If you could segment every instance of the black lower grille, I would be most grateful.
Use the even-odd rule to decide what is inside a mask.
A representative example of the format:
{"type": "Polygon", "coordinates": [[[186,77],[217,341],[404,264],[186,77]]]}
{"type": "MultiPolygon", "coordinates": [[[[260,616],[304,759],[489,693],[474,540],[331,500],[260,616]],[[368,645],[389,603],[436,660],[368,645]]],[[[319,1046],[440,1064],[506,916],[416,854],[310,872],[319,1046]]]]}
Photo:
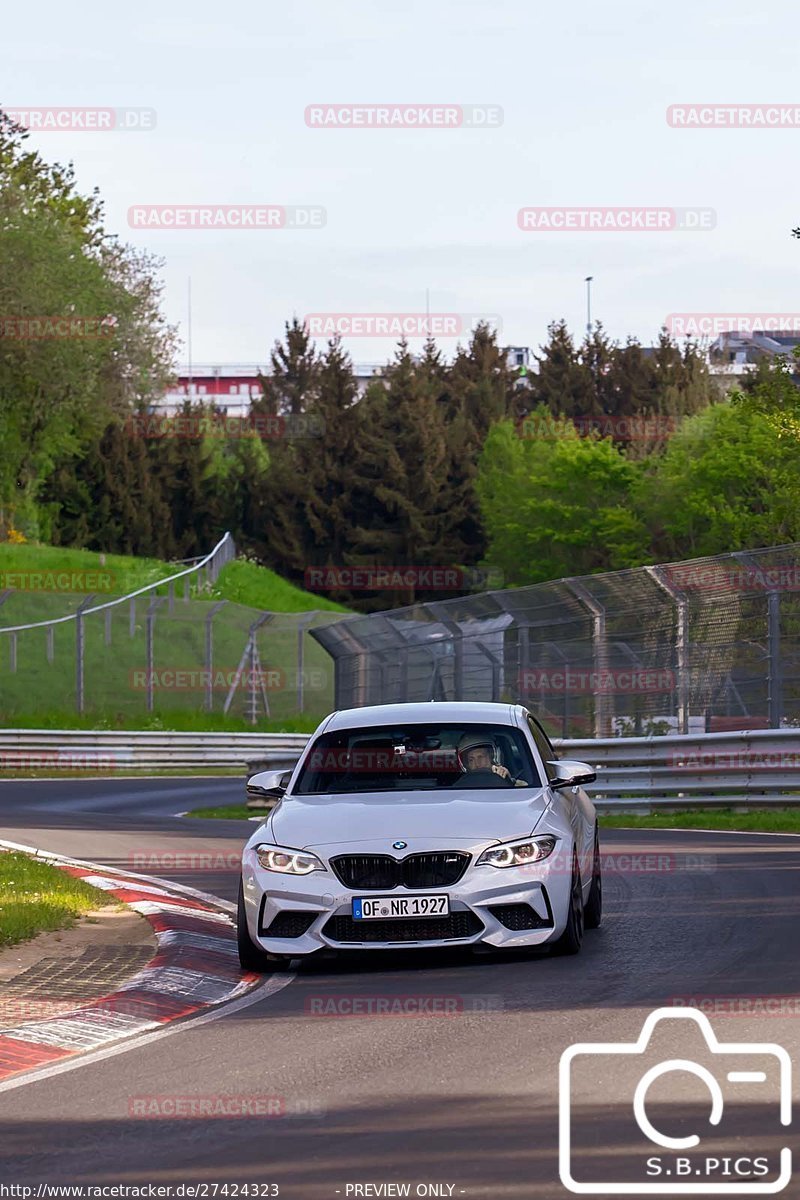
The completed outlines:
{"type": "Polygon", "coordinates": [[[553,922],[551,917],[541,917],[530,905],[523,903],[488,906],[488,911],[507,928],[513,931],[522,931],[535,929],[552,928],[553,922]]]}
{"type": "Polygon", "coordinates": [[[431,941],[470,938],[485,928],[479,918],[470,910],[453,912],[442,918],[415,918],[357,921],[346,915],[334,916],[325,924],[323,931],[330,940],[342,943],[431,941]]]}
{"type": "Polygon", "coordinates": [[[399,886],[414,889],[445,887],[451,886],[459,881],[465,872],[470,860],[469,853],[454,851],[412,854],[401,860],[382,855],[340,855],[331,859],[330,864],[338,878],[346,887],[356,890],[392,890],[399,886]]]}
{"type": "Polygon", "coordinates": [[[319,914],[313,911],[296,911],[286,910],[276,914],[269,926],[261,931],[262,935],[274,938],[297,938],[304,934],[319,914]]]}

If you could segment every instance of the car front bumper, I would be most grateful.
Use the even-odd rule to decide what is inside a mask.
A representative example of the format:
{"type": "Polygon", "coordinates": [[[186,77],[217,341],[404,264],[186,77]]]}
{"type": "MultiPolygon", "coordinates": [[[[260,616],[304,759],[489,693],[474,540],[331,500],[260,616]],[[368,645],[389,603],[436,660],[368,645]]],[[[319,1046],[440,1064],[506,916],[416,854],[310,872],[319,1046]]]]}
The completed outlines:
{"type": "Polygon", "coordinates": [[[448,894],[450,901],[450,918],[407,918],[357,922],[352,919],[352,902],[355,897],[389,894],[393,897],[420,895],[418,891],[397,887],[389,893],[347,889],[330,870],[302,876],[285,876],[262,869],[252,848],[246,850],[243,859],[243,888],[249,933],[255,945],[270,953],[294,957],[305,956],[324,949],[340,951],[482,945],[502,950],[541,945],[557,938],[565,927],[569,901],[570,878],[557,860],[519,868],[476,867],[473,861],[460,881],[452,886],[426,889],[425,894],[448,894]],[[272,936],[277,929],[290,936],[272,936]]]}

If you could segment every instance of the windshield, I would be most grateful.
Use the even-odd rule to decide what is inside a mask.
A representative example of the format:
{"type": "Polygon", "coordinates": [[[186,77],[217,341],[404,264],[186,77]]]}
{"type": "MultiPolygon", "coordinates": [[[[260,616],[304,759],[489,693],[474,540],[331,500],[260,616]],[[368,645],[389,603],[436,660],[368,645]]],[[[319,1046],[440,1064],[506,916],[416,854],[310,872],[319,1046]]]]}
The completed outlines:
{"type": "Polygon", "coordinates": [[[293,794],[376,792],[475,788],[490,789],[541,786],[526,739],[520,730],[504,725],[474,724],[445,725],[424,724],[355,728],[324,733],[311,746],[300,773],[293,794]]]}

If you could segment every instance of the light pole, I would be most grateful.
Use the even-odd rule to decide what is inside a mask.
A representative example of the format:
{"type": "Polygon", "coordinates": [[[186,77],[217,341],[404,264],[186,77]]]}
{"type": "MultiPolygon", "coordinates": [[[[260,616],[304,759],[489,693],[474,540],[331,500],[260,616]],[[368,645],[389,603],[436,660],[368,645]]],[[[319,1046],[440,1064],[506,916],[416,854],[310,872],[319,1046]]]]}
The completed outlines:
{"type": "Polygon", "coordinates": [[[594,278],[590,276],[585,278],[585,282],[587,286],[587,322],[586,329],[588,338],[591,338],[591,283],[594,278]]]}

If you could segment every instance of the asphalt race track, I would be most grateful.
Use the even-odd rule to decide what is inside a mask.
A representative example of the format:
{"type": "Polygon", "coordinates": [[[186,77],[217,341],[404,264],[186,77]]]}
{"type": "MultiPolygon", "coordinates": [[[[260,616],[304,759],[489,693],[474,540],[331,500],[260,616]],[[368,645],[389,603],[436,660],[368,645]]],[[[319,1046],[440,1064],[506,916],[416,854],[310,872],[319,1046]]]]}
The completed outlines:
{"type": "MultiPolygon", "coordinates": [[[[680,998],[724,997],[711,1021],[721,1042],[780,1043],[798,1063],[800,1004],[774,998],[800,997],[800,839],[789,836],[612,830],[605,832],[604,927],[588,933],[579,957],[373,954],[313,962],[299,969],[281,989],[209,1021],[182,1024],[160,1039],[143,1039],[123,1053],[73,1063],[72,1069],[0,1091],[0,1183],[277,1184],[281,1197],[311,1200],[404,1192],[354,1189],[354,1185],[410,1185],[407,1194],[548,1200],[569,1194],[559,1179],[558,1092],[560,1055],[573,1042],[635,1042],[647,1014],[680,998]],[[173,1098],[271,1098],[282,1115],[164,1116],[173,1098]],[[329,1015],[324,1009],[417,1001],[433,997],[445,1015],[329,1015]],[[725,1004],[751,1007],[738,1015],[719,1011],[725,1004]]],[[[242,782],[229,778],[0,783],[0,837],[192,885],[231,901],[237,894],[236,856],[252,825],[176,818],[183,809],[242,800],[242,782]]],[[[709,1093],[696,1077],[683,1073],[654,1083],[647,1112],[670,1135],[701,1134],[701,1151],[736,1161],[764,1154],[773,1164],[780,1148],[796,1143],[796,1131],[780,1128],[775,1079],[745,1085],[717,1131],[708,1125],[709,1093]]],[[[655,1148],[636,1158],[641,1137],[632,1122],[632,1075],[594,1065],[575,1073],[574,1139],[581,1152],[574,1172],[581,1178],[642,1182],[641,1163],[655,1148]]],[[[704,1051],[693,1023],[676,1019],[659,1026],[659,1059],[698,1056],[704,1051]]]]}

